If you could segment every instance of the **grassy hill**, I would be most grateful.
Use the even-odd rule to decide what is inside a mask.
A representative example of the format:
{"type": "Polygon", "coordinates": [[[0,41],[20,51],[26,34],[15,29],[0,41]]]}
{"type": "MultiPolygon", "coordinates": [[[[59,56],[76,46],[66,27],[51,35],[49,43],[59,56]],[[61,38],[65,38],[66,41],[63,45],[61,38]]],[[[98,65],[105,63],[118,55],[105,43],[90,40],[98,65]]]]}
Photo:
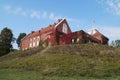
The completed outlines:
{"type": "Polygon", "coordinates": [[[13,52],[5,56],[1,57],[0,58],[0,69],[18,69],[22,70],[33,71],[38,73],[43,76],[47,76],[52,77],[50,76],[67,77],[92,77],[96,78],[117,77],[120,75],[120,49],[118,48],[113,48],[108,46],[96,44],[73,44],[75,45],[57,46],[56,46],[44,49],[45,48],[37,48],[25,51],[19,51],[13,52]]]}

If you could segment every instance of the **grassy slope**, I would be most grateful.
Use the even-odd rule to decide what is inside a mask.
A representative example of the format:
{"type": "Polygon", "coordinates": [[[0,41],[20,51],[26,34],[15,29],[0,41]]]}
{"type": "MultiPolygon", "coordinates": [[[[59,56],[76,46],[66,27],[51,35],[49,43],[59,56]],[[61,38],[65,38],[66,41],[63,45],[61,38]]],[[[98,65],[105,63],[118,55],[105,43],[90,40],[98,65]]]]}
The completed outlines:
{"type": "MultiPolygon", "coordinates": [[[[18,53],[13,54],[13,53],[3,57],[1,58],[0,59],[0,69],[8,68],[17,69],[22,69],[26,70],[35,71],[39,73],[40,75],[45,76],[51,76],[74,77],[95,77],[99,78],[108,77],[115,77],[120,75],[120,50],[106,46],[94,44],[83,44],[79,45],[75,45],[59,46],[52,47],[47,50],[44,54],[40,54],[30,55],[29,56],[25,55],[27,53],[21,54],[16,54],[18,53]],[[12,56],[17,55],[13,58],[9,58],[9,55],[12,56]],[[22,58],[21,56],[22,54],[22,58]]],[[[34,50],[33,53],[29,49],[27,52],[28,55],[28,53],[34,54],[34,50]]],[[[40,50],[42,50],[41,48],[40,50]]]]}
{"type": "Polygon", "coordinates": [[[23,70],[11,69],[0,69],[0,80],[119,80],[120,78],[120,77],[111,78],[107,78],[101,79],[93,78],[79,77],[61,77],[55,76],[51,77],[47,76],[42,76],[36,72],[23,70]]]}

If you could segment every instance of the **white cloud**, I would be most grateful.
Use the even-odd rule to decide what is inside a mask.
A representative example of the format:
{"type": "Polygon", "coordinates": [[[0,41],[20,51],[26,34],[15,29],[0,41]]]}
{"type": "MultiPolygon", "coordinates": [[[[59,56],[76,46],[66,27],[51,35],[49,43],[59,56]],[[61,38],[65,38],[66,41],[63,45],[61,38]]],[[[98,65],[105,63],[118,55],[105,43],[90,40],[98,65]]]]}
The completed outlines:
{"type": "Polygon", "coordinates": [[[2,8],[6,11],[10,13],[11,11],[11,6],[7,5],[4,5],[2,8]]]}
{"type": "Polygon", "coordinates": [[[119,39],[120,39],[120,28],[118,27],[103,27],[103,29],[101,31],[112,40],[119,39]]]}
{"type": "Polygon", "coordinates": [[[55,18],[54,13],[50,13],[49,18],[52,20],[56,19],[55,18]]]}
{"type": "Polygon", "coordinates": [[[120,0],[108,0],[107,2],[108,8],[111,12],[117,15],[120,15],[120,0]]]}
{"type": "Polygon", "coordinates": [[[8,5],[5,5],[2,7],[4,10],[5,11],[8,13],[12,14],[16,14],[17,15],[18,14],[24,16],[28,15],[26,14],[28,13],[21,8],[20,7],[14,8],[12,6],[8,5]]]}
{"type": "Polygon", "coordinates": [[[43,19],[44,18],[47,18],[47,14],[48,14],[45,10],[42,14],[43,19]]]}
{"type": "Polygon", "coordinates": [[[45,11],[41,12],[37,10],[24,10],[23,8],[19,7],[15,7],[15,8],[9,5],[3,5],[3,7],[2,7],[4,11],[8,12],[10,14],[18,15],[27,16],[31,18],[38,19],[45,19],[56,20],[63,17],[60,16],[56,16],[55,13],[51,12],[49,12],[45,11]]]}
{"type": "Polygon", "coordinates": [[[40,19],[40,17],[39,12],[35,11],[33,11],[30,15],[31,18],[35,18],[40,19]]]}
{"type": "Polygon", "coordinates": [[[102,4],[102,6],[105,6],[108,12],[112,13],[116,15],[119,15],[120,17],[120,0],[97,0],[98,3],[102,4]]]}
{"type": "Polygon", "coordinates": [[[16,14],[17,14],[21,12],[22,12],[22,8],[16,8],[16,9],[12,11],[16,14]]]}
{"type": "Polygon", "coordinates": [[[50,20],[56,20],[62,18],[61,16],[56,16],[53,12],[51,13],[50,13],[48,17],[49,17],[50,20]]]}
{"type": "Polygon", "coordinates": [[[21,12],[21,15],[26,16],[27,16],[27,12],[21,12]]]}
{"type": "Polygon", "coordinates": [[[27,16],[31,18],[38,19],[47,19],[54,20],[54,21],[61,18],[65,18],[70,22],[76,23],[76,25],[79,25],[80,24],[80,20],[72,18],[67,17],[63,17],[59,15],[57,15],[53,12],[41,11],[41,12],[37,10],[26,10],[20,7],[15,7],[8,5],[3,5],[3,7],[4,11],[8,12],[10,14],[19,15],[23,16],[27,16]]]}
{"type": "Polygon", "coordinates": [[[79,19],[69,18],[66,17],[68,21],[73,22],[80,23],[81,21],[79,19]]]}

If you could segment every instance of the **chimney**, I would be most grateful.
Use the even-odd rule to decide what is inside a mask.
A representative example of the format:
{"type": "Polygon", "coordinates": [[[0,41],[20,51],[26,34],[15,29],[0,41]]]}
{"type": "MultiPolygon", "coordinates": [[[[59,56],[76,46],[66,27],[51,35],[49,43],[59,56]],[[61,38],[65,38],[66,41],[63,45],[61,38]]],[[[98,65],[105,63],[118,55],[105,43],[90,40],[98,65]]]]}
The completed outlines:
{"type": "Polygon", "coordinates": [[[59,22],[63,19],[58,19],[58,23],[59,22]]]}
{"type": "Polygon", "coordinates": [[[36,31],[31,31],[31,33],[34,33],[36,31]]]}
{"type": "Polygon", "coordinates": [[[49,26],[52,27],[51,23],[49,26]]]}
{"type": "Polygon", "coordinates": [[[56,25],[56,23],[53,24],[56,25]]]}

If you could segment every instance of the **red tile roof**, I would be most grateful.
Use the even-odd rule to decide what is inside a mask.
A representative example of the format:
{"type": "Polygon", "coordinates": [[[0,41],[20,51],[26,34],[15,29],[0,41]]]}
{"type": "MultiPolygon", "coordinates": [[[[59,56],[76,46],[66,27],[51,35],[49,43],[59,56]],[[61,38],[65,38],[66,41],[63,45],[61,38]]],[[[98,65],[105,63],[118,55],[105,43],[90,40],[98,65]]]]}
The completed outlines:
{"type": "Polygon", "coordinates": [[[50,25],[46,27],[41,29],[42,30],[34,31],[33,31],[22,39],[23,40],[27,37],[31,37],[39,34],[43,34],[50,31],[55,30],[58,25],[64,20],[66,19],[57,19],[59,20],[55,23],[51,24],[50,25]]]}

